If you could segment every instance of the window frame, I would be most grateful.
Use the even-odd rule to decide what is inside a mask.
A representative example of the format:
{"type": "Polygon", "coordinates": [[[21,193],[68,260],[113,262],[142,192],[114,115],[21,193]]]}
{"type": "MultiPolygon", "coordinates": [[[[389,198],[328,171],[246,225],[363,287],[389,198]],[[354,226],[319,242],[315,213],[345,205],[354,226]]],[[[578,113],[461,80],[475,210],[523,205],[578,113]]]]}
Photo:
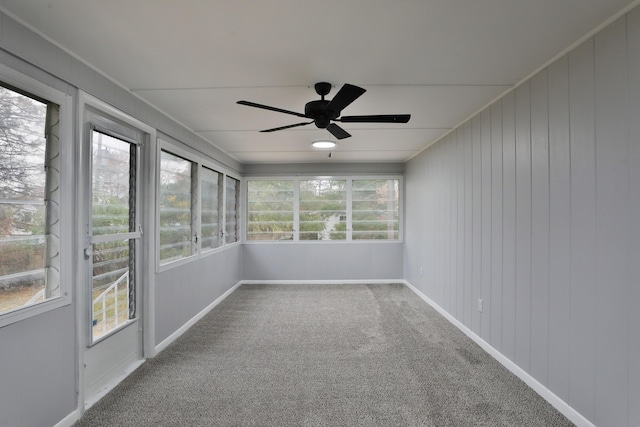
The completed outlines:
{"type": "Polygon", "coordinates": [[[157,137],[156,170],[156,187],[155,191],[156,199],[155,208],[156,226],[154,232],[156,237],[155,252],[155,258],[156,272],[158,273],[187,264],[223,251],[235,245],[241,244],[243,229],[243,210],[242,193],[243,181],[239,175],[218,163],[192,151],[186,148],[178,141],[170,137],[163,135],[157,137]],[[195,166],[197,183],[191,187],[197,190],[197,199],[194,203],[198,210],[196,216],[192,211],[192,217],[197,222],[191,226],[198,238],[194,246],[194,251],[190,256],[163,263],[160,260],[160,242],[159,238],[160,228],[160,212],[159,199],[161,164],[160,159],[162,150],[191,162],[195,166]],[[207,168],[222,175],[218,184],[222,189],[219,202],[219,208],[221,221],[220,226],[221,231],[226,231],[226,187],[227,177],[235,179],[239,182],[238,210],[237,215],[238,241],[230,243],[226,243],[224,235],[222,236],[219,247],[202,249],[201,240],[202,223],[201,225],[202,189],[202,168],[207,168]]]}
{"type": "Polygon", "coordinates": [[[367,174],[365,175],[311,175],[253,176],[244,178],[242,200],[246,204],[243,211],[244,221],[244,231],[242,235],[243,244],[346,244],[365,244],[404,243],[404,189],[403,176],[396,174],[367,174]],[[347,193],[346,197],[347,205],[347,235],[345,240],[300,240],[300,181],[317,180],[347,180],[347,193]],[[390,179],[398,180],[398,239],[353,239],[352,231],[353,191],[353,181],[362,180],[387,180],[390,179]],[[293,240],[249,240],[247,235],[249,212],[248,187],[250,181],[294,181],[294,209],[293,240]]]}
{"type": "Polygon", "coordinates": [[[73,113],[71,96],[0,63],[0,81],[9,89],[44,102],[56,104],[59,108],[60,130],[59,128],[60,182],[59,216],[60,228],[60,295],[52,298],[23,307],[0,313],[0,328],[72,304],[72,286],[74,273],[73,266],[73,246],[74,202],[74,191],[75,185],[73,181],[74,174],[72,132],[73,113]]]}

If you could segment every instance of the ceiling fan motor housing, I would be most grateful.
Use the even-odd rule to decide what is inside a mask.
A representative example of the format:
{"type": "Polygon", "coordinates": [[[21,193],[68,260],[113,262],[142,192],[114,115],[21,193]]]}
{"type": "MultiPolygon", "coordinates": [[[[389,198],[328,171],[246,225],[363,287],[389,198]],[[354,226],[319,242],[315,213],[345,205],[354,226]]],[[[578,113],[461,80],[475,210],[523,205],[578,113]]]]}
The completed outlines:
{"type": "Polygon", "coordinates": [[[326,109],[326,106],[331,102],[323,99],[324,100],[316,100],[308,102],[305,106],[305,116],[306,116],[314,120],[315,125],[319,128],[326,128],[330,123],[330,121],[336,118],[340,115],[340,111],[335,111],[326,109]]]}

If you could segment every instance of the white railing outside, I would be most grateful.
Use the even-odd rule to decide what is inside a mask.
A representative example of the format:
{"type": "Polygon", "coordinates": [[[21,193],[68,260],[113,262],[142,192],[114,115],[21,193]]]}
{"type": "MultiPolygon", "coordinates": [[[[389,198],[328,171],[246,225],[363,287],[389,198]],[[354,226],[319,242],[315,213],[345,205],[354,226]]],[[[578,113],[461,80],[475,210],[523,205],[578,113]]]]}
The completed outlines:
{"type": "Polygon", "coordinates": [[[128,270],[114,282],[97,297],[93,301],[92,307],[93,309],[93,340],[102,336],[128,321],[128,314],[122,322],[120,319],[122,312],[119,313],[119,296],[124,295],[123,299],[126,303],[125,309],[128,313],[129,274],[128,270]],[[107,312],[113,308],[113,314],[107,312]],[[97,305],[100,309],[96,310],[97,305]]]}
{"type": "Polygon", "coordinates": [[[39,291],[30,299],[23,305],[26,306],[33,304],[37,302],[40,302],[45,300],[45,290],[44,288],[39,291]]]}

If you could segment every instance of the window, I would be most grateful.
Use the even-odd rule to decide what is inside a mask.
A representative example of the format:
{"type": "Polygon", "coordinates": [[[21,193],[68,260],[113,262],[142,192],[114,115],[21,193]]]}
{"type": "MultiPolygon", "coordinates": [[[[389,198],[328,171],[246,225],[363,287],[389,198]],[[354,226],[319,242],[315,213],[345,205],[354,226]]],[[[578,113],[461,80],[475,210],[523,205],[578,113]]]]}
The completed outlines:
{"type": "Polygon", "coordinates": [[[346,180],[324,179],[300,180],[300,196],[299,221],[300,227],[299,240],[346,240],[347,198],[346,180]]]}
{"type": "Polygon", "coordinates": [[[366,180],[353,180],[352,187],[352,240],[399,240],[399,212],[398,199],[399,183],[397,179],[370,179],[366,180]]]}
{"type": "Polygon", "coordinates": [[[247,221],[247,240],[293,240],[294,216],[294,180],[278,180],[274,181],[262,180],[249,180],[247,187],[249,204],[248,208],[249,214],[247,221]]]}
{"type": "Polygon", "coordinates": [[[204,161],[189,151],[179,146],[179,142],[168,142],[159,137],[158,144],[160,151],[157,181],[158,224],[157,255],[162,270],[169,264],[177,265],[197,259],[202,255],[213,253],[217,249],[239,241],[239,201],[240,181],[204,161]]]}
{"type": "Polygon", "coordinates": [[[92,236],[131,232],[129,205],[130,191],[130,144],[124,141],[95,130],[92,133],[92,143],[93,147],[92,166],[93,175],[92,182],[92,236]]]}
{"type": "Polygon", "coordinates": [[[226,207],[225,222],[225,244],[233,243],[238,241],[238,216],[239,208],[238,210],[239,192],[239,181],[231,177],[227,177],[226,182],[226,196],[225,203],[226,207]]]}
{"type": "Polygon", "coordinates": [[[214,249],[221,246],[221,239],[222,231],[220,227],[222,222],[221,217],[222,212],[220,208],[222,199],[222,195],[223,185],[222,187],[223,174],[202,166],[202,174],[201,181],[202,185],[201,194],[201,246],[202,250],[214,249]]]}
{"type": "Polygon", "coordinates": [[[0,314],[20,309],[61,296],[60,281],[60,179],[59,106],[5,87],[0,87],[0,201],[0,300],[0,314]]]}
{"type": "Polygon", "coordinates": [[[195,165],[189,161],[165,151],[161,151],[160,168],[159,198],[160,258],[161,264],[191,256],[193,252],[192,245],[192,236],[196,233],[192,233],[192,177],[195,165]]]}
{"type": "Polygon", "coordinates": [[[397,241],[401,240],[400,229],[400,178],[378,177],[348,178],[323,177],[310,179],[293,178],[273,180],[269,179],[251,179],[247,181],[247,241],[279,241],[283,240],[304,241],[361,241],[366,240],[397,241]]]}

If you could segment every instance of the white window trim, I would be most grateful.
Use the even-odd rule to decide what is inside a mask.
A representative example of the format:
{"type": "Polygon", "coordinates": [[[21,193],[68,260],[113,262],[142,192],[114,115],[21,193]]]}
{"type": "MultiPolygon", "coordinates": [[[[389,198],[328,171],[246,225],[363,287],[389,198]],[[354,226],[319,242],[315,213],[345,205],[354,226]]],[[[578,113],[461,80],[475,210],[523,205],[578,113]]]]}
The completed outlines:
{"type": "MultiPolygon", "coordinates": [[[[294,181],[294,235],[292,240],[248,240],[245,231],[242,235],[242,242],[249,245],[262,244],[288,245],[295,244],[309,244],[316,245],[339,244],[383,244],[404,243],[404,228],[403,224],[404,216],[404,191],[403,176],[395,174],[365,175],[355,175],[298,175],[294,176],[288,175],[256,176],[246,177],[242,185],[241,203],[248,201],[248,181],[257,180],[279,180],[294,181]],[[347,240],[325,240],[321,241],[315,240],[310,241],[304,240],[299,240],[299,197],[300,181],[311,180],[315,179],[322,179],[347,180],[347,240]],[[399,188],[398,201],[399,212],[398,231],[399,238],[396,240],[384,240],[380,239],[372,240],[365,239],[361,240],[352,240],[352,182],[355,180],[373,180],[376,179],[397,179],[399,188]]],[[[248,203],[242,212],[243,217],[248,219],[248,203]]],[[[243,229],[246,229],[245,224],[243,221],[243,229]]]]}
{"type": "Polygon", "coordinates": [[[57,104],[60,110],[60,152],[61,160],[60,183],[60,234],[67,237],[60,239],[60,296],[0,314],[0,328],[71,304],[72,300],[73,260],[73,239],[68,236],[73,236],[74,196],[73,168],[72,97],[43,83],[4,65],[0,63],[0,81],[41,99],[57,104]]]}
{"type": "MultiPolygon", "coordinates": [[[[198,178],[200,181],[201,177],[200,171],[203,166],[222,174],[222,179],[219,185],[223,186],[222,192],[221,219],[221,230],[224,231],[226,224],[226,181],[228,177],[238,180],[241,189],[238,202],[238,241],[231,243],[226,243],[223,236],[219,247],[202,250],[200,242],[197,246],[197,252],[189,256],[161,264],[159,243],[160,211],[159,203],[155,203],[155,208],[156,228],[154,231],[157,243],[155,245],[155,257],[156,273],[160,273],[201,259],[227,250],[232,247],[242,244],[243,228],[243,198],[242,194],[243,180],[238,174],[219,164],[184,148],[179,146],[180,142],[173,142],[164,137],[157,137],[156,170],[156,186],[155,190],[156,198],[158,197],[159,188],[160,160],[161,152],[165,151],[180,157],[195,164],[198,169],[198,178]]],[[[197,228],[199,234],[201,228],[201,219],[199,214],[197,228]]],[[[201,183],[197,186],[201,189],[201,183]]]]}

